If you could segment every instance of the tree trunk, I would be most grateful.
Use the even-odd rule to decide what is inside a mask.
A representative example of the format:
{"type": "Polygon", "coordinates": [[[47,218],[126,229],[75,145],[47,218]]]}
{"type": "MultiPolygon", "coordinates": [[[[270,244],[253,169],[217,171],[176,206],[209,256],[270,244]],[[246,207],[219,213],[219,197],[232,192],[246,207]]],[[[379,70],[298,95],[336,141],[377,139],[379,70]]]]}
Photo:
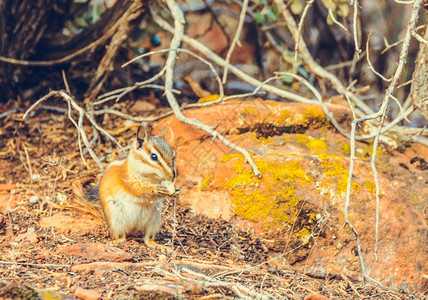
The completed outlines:
{"type": "MultiPolygon", "coordinates": [[[[419,110],[424,117],[428,120],[428,44],[421,42],[419,45],[419,50],[416,58],[415,65],[415,69],[412,78],[412,83],[411,90],[409,96],[412,100],[412,104],[414,108],[419,110]]],[[[428,17],[425,22],[424,34],[421,36],[428,42],[428,17]]],[[[424,6],[428,16],[428,1],[424,1],[424,6]]]]}
{"type": "Polygon", "coordinates": [[[0,102],[13,98],[19,97],[33,101],[53,89],[65,89],[61,72],[64,70],[73,95],[83,99],[84,92],[91,98],[95,98],[114,67],[114,62],[122,63],[121,58],[117,55],[146,11],[148,1],[138,0],[129,0],[117,1],[113,6],[103,13],[100,19],[95,23],[72,36],[63,35],[64,23],[69,19],[68,12],[74,0],[0,0],[0,102]]]}
{"type": "MultiPolygon", "coordinates": [[[[18,59],[28,59],[35,51],[35,47],[46,32],[53,33],[62,29],[64,22],[67,18],[65,16],[69,10],[72,0],[24,0],[20,1],[10,0],[0,0],[0,56],[18,59]]],[[[14,90],[22,75],[24,69],[8,63],[0,62],[0,101],[14,96],[14,90]]]]}

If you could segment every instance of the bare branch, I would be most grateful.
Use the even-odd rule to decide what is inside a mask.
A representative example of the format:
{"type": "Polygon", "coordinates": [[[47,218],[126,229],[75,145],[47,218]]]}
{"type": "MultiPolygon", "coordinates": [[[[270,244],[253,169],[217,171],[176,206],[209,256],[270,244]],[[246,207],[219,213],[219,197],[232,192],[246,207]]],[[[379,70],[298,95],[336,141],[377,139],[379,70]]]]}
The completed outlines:
{"type": "Polygon", "coordinates": [[[303,24],[309,9],[312,5],[314,1],[315,0],[310,0],[308,1],[307,1],[306,5],[303,11],[302,16],[299,22],[298,29],[297,39],[295,39],[295,60],[297,60],[297,58],[299,47],[300,40],[302,28],[303,28],[303,24]]]}
{"type": "MultiPolygon", "coordinates": [[[[223,68],[227,63],[220,57],[207,48],[207,47],[198,41],[187,36],[188,35],[183,34],[182,41],[186,43],[193,48],[197,50],[211,60],[223,68]]],[[[276,87],[265,85],[264,90],[268,92],[287,99],[298,102],[315,104],[317,102],[315,101],[296,94],[280,89],[276,87]]],[[[236,67],[230,64],[229,70],[238,77],[248,83],[254,86],[259,86],[262,82],[246,74],[236,67]]],[[[174,28],[167,22],[162,19],[159,15],[152,11],[152,16],[154,21],[162,28],[172,33],[174,32],[174,28]]]]}
{"type": "Polygon", "coordinates": [[[351,3],[352,6],[353,4],[353,32],[355,48],[355,51],[357,55],[358,58],[362,51],[359,45],[358,31],[357,29],[358,11],[358,0],[352,0],[351,3]]]}
{"type": "Polygon", "coordinates": [[[380,213],[379,208],[379,188],[378,175],[375,163],[376,159],[376,153],[383,125],[386,117],[386,113],[392,93],[396,87],[406,61],[409,45],[411,38],[411,34],[415,28],[418,17],[418,13],[421,5],[422,0],[416,0],[413,7],[411,17],[409,22],[404,40],[403,46],[400,53],[399,60],[396,70],[389,86],[385,92],[385,96],[382,102],[380,110],[376,113],[359,119],[353,119],[351,130],[351,141],[350,139],[351,152],[349,172],[345,205],[345,216],[347,224],[354,232],[357,238],[357,244],[360,261],[364,276],[372,281],[373,279],[369,277],[366,269],[361,251],[361,246],[358,234],[349,219],[348,210],[349,210],[351,186],[355,156],[355,135],[356,125],[361,122],[371,119],[380,118],[380,119],[373,145],[373,150],[371,158],[371,166],[375,183],[376,191],[376,245],[374,253],[374,258],[377,260],[379,227],[379,217],[380,213]]]}
{"type": "Polygon", "coordinates": [[[224,68],[223,78],[222,79],[222,83],[225,84],[227,80],[227,74],[228,68],[230,61],[230,59],[236,45],[239,41],[239,37],[240,37],[244,22],[246,14],[246,12],[249,0],[244,0],[242,6],[240,17],[237,30],[236,31],[235,36],[233,40],[229,50],[226,57],[226,64],[224,68]]]}
{"type": "MultiPolygon", "coordinates": [[[[176,58],[176,51],[170,51],[167,58],[167,61],[165,65],[166,69],[165,80],[165,95],[176,117],[181,121],[197,127],[205,131],[210,134],[215,138],[217,138],[229,147],[243,154],[247,161],[252,167],[255,174],[261,178],[261,174],[248,152],[244,149],[232,143],[223,136],[209,126],[202,123],[195,119],[190,119],[184,116],[181,111],[173,93],[172,94],[173,78],[173,69],[176,58]]],[[[166,0],[167,4],[174,19],[174,34],[169,47],[177,50],[183,36],[184,26],[185,21],[183,13],[177,4],[174,0],[166,0]]]]}
{"type": "Polygon", "coordinates": [[[383,75],[376,71],[372,64],[370,60],[370,51],[369,44],[371,36],[373,32],[373,30],[371,30],[368,36],[366,44],[367,56],[367,60],[369,67],[373,72],[374,73],[383,80],[387,82],[391,82],[392,80],[392,78],[386,79],[383,75]]]}
{"type": "Polygon", "coordinates": [[[332,10],[332,0],[330,0],[330,3],[328,9],[329,15],[330,17],[333,22],[334,23],[340,27],[345,31],[348,31],[346,27],[341,23],[337,21],[337,20],[334,16],[332,10]]]}
{"type": "Polygon", "coordinates": [[[339,93],[345,96],[348,95],[352,102],[364,112],[367,114],[374,114],[373,110],[355,95],[347,90],[337,77],[323,68],[315,61],[307,48],[306,44],[302,38],[298,36],[298,28],[295,22],[293,17],[286,7],[284,3],[280,0],[273,0],[281,12],[294,39],[300,38],[300,52],[305,62],[308,66],[311,71],[319,77],[327,79],[339,93]]]}
{"type": "Polygon", "coordinates": [[[153,54],[174,51],[183,52],[188,54],[198,59],[209,66],[217,81],[219,88],[220,99],[223,99],[224,95],[224,88],[219,76],[216,70],[212,64],[197,54],[189,50],[185,49],[177,48],[178,49],[173,49],[169,48],[171,49],[165,49],[149,52],[136,57],[132,59],[126,63],[121,66],[125,67],[136,60],[153,54]]]}

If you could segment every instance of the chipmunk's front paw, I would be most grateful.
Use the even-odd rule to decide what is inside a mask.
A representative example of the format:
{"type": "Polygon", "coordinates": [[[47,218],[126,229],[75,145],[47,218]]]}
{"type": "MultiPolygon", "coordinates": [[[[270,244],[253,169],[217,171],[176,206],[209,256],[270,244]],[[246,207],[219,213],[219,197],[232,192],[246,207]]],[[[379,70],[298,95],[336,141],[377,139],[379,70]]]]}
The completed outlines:
{"type": "Polygon", "coordinates": [[[157,186],[158,190],[158,193],[163,194],[170,195],[174,195],[172,194],[176,193],[177,189],[172,181],[162,181],[160,185],[157,186]]]}

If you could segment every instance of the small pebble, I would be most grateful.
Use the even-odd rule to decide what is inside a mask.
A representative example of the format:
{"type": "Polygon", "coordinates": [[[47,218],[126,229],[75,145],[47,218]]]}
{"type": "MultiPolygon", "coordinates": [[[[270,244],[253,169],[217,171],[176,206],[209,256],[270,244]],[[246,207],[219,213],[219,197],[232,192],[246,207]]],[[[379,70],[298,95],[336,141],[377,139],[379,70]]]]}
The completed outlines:
{"type": "Polygon", "coordinates": [[[40,198],[37,196],[34,195],[29,198],[29,202],[30,204],[34,204],[40,201],[40,198]]]}

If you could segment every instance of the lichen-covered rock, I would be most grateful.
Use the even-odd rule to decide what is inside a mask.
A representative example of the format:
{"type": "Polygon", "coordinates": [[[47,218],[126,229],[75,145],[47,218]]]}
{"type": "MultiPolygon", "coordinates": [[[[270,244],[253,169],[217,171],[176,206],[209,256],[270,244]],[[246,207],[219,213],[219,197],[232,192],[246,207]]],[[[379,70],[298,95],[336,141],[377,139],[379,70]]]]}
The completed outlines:
{"type": "MultiPolygon", "coordinates": [[[[263,237],[266,245],[272,253],[283,254],[287,261],[302,270],[318,275],[335,273],[350,276],[361,276],[361,269],[356,250],[355,236],[345,224],[344,209],[350,154],[349,140],[338,133],[327,120],[321,107],[302,104],[287,104],[270,101],[231,102],[185,111],[187,117],[196,118],[209,125],[219,124],[217,130],[231,141],[250,152],[263,177],[258,179],[242,156],[202,131],[171,117],[158,124],[157,131],[166,125],[170,133],[166,136],[177,151],[177,166],[180,175],[178,185],[182,187],[181,200],[190,204],[194,210],[212,217],[223,218],[244,227],[250,226],[263,237]]],[[[384,147],[378,147],[376,164],[379,173],[380,197],[380,221],[379,254],[377,262],[372,260],[375,244],[375,188],[370,162],[370,156],[373,149],[369,142],[356,144],[357,156],[352,184],[350,218],[361,235],[363,252],[370,275],[386,285],[401,287],[404,282],[409,288],[422,289],[426,283],[428,243],[425,207],[428,199],[427,170],[415,163],[415,157],[422,159],[428,157],[428,148],[419,145],[403,148],[403,153],[384,147]]],[[[343,127],[349,128],[351,114],[345,106],[331,105],[330,109],[343,127]]]]}

